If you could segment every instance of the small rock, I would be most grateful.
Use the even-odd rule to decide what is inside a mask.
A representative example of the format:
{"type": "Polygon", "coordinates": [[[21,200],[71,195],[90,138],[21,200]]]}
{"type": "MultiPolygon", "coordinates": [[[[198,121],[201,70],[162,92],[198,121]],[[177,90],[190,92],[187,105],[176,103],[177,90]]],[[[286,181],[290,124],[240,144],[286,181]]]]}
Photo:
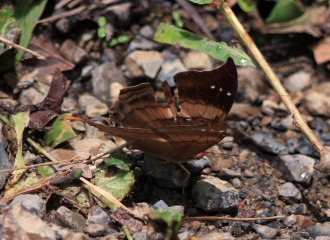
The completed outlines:
{"type": "Polygon", "coordinates": [[[55,233],[57,239],[63,239],[72,232],[68,229],[58,225],[51,223],[48,224],[48,225],[55,233]]]}
{"type": "Polygon", "coordinates": [[[228,118],[231,119],[241,120],[245,120],[251,117],[254,117],[260,114],[259,110],[256,108],[255,108],[248,104],[242,103],[234,103],[228,115],[228,118]]]}
{"type": "Polygon", "coordinates": [[[189,231],[185,231],[179,234],[178,235],[179,240],[190,240],[192,238],[193,234],[188,232],[189,231]]]}
{"type": "Polygon", "coordinates": [[[155,51],[144,51],[136,50],[130,53],[129,53],[125,60],[125,63],[128,69],[127,74],[129,78],[140,77],[146,76],[150,78],[155,78],[159,70],[163,63],[163,58],[159,52],[155,51]]]}
{"type": "Polygon", "coordinates": [[[230,169],[224,168],[226,169],[222,169],[219,173],[219,177],[222,179],[226,179],[239,178],[241,177],[241,172],[230,169]]]}
{"type": "Polygon", "coordinates": [[[77,101],[71,98],[64,97],[63,100],[63,101],[61,105],[61,111],[64,112],[69,112],[74,110],[77,104],[77,101]]]}
{"type": "Polygon", "coordinates": [[[148,240],[148,237],[147,232],[138,232],[140,233],[136,233],[132,236],[134,240],[148,240]]]}
{"type": "Polygon", "coordinates": [[[297,225],[302,228],[310,227],[311,226],[315,225],[314,221],[313,221],[309,218],[307,216],[301,215],[296,215],[297,225]]]}
{"type": "Polygon", "coordinates": [[[234,138],[233,136],[226,136],[220,143],[221,147],[225,149],[231,149],[233,148],[234,138]]]}
{"type": "Polygon", "coordinates": [[[304,155],[298,154],[294,155],[284,155],[279,157],[280,161],[276,161],[275,163],[276,167],[282,174],[284,179],[288,181],[292,181],[309,184],[313,175],[313,171],[314,171],[313,167],[315,163],[314,159],[304,155]]]}
{"type": "Polygon", "coordinates": [[[43,218],[46,212],[46,206],[44,201],[37,195],[27,194],[23,194],[25,195],[20,195],[16,197],[15,198],[11,203],[10,205],[13,206],[19,203],[21,203],[24,208],[25,209],[41,218],[43,218]]]}
{"type": "Polygon", "coordinates": [[[278,186],[279,197],[280,196],[281,196],[285,199],[288,199],[289,201],[293,200],[296,201],[300,201],[302,197],[300,192],[299,189],[296,188],[295,185],[290,182],[287,182],[280,186],[278,186]]]}
{"type": "Polygon", "coordinates": [[[296,215],[291,215],[287,217],[286,217],[284,221],[284,225],[288,227],[291,227],[297,223],[297,220],[296,215]]]}
{"type": "Polygon", "coordinates": [[[324,222],[323,224],[311,226],[306,229],[308,233],[309,233],[311,237],[324,236],[330,236],[330,222],[324,222]]]}
{"type": "Polygon", "coordinates": [[[184,64],[187,69],[202,70],[211,70],[213,67],[213,65],[209,55],[203,52],[192,50],[193,51],[189,51],[184,58],[183,61],[184,64]]]}
{"type": "Polygon", "coordinates": [[[117,82],[125,86],[126,82],[126,81],[124,76],[122,72],[116,65],[114,61],[108,61],[99,66],[92,70],[91,75],[92,73],[92,77],[93,95],[98,97],[99,99],[110,98],[110,84],[113,82],[117,82]]]}
{"type": "Polygon", "coordinates": [[[36,87],[31,87],[22,91],[19,98],[19,102],[23,105],[34,105],[41,102],[46,96],[49,90],[52,77],[51,75],[47,75],[41,79],[40,79],[39,74],[37,78],[38,84],[36,87]],[[41,80],[43,81],[38,81],[38,79],[41,80]]]}
{"type": "Polygon", "coordinates": [[[305,107],[311,114],[316,115],[323,115],[327,117],[330,117],[330,82],[324,82],[319,85],[315,87],[314,87],[306,92],[303,102],[305,107]]]}
{"type": "Polygon", "coordinates": [[[285,79],[283,81],[283,85],[285,89],[289,92],[294,92],[301,91],[307,88],[311,85],[311,78],[310,74],[304,71],[300,71],[291,75],[285,79]]]}
{"type": "Polygon", "coordinates": [[[192,160],[188,162],[187,162],[186,166],[188,170],[190,173],[194,173],[198,174],[198,173],[202,172],[203,169],[207,168],[212,167],[212,165],[208,157],[206,156],[205,156],[200,159],[192,160]]]}
{"type": "Polygon", "coordinates": [[[247,101],[251,102],[255,102],[257,99],[261,94],[265,94],[267,89],[264,74],[261,69],[250,67],[239,67],[237,68],[238,78],[238,86],[240,86],[240,89],[244,89],[246,98],[247,101]]]}
{"type": "Polygon", "coordinates": [[[276,229],[268,227],[263,225],[256,224],[255,223],[254,228],[260,236],[264,239],[275,239],[279,231],[276,229]]]}
{"type": "Polygon", "coordinates": [[[103,225],[99,224],[90,224],[86,227],[85,227],[83,231],[89,235],[89,236],[94,238],[99,237],[100,237],[104,236],[106,229],[103,225]]]}
{"type": "Polygon", "coordinates": [[[179,213],[181,216],[182,217],[184,217],[184,207],[179,205],[173,205],[175,206],[171,206],[170,209],[172,209],[179,213]]]}
{"type": "Polygon", "coordinates": [[[314,239],[317,240],[330,240],[330,236],[318,236],[314,239]]]}
{"type": "Polygon", "coordinates": [[[107,114],[109,112],[109,108],[107,105],[96,98],[92,96],[87,93],[86,93],[79,97],[78,103],[81,108],[85,109],[86,115],[89,117],[94,117],[107,114]]]}
{"type": "Polygon", "coordinates": [[[239,178],[235,178],[231,180],[231,183],[235,189],[242,189],[243,188],[243,184],[241,180],[239,178]]]}
{"type": "Polygon", "coordinates": [[[93,206],[88,213],[87,222],[87,224],[97,224],[108,225],[108,224],[111,220],[110,216],[100,207],[98,206],[93,206]]]}
{"type": "Polygon", "coordinates": [[[234,240],[235,238],[228,232],[224,233],[211,233],[201,237],[198,238],[201,240],[234,240]]]}
{"type": "Polygon", "coordinates": [[[169,208],[169,207],[163,200],[159,200],[159,201],[155,203],[152,207],[155,209],[165,208],[169,208]]]}
{"type": "Polygon", "coordinates": [[[137,34],[135,38],[131,41],[128,47],[127,52],[131,52],[131,51],[139,49],[142,50],[147,50],[158,49],[162,44],[151,40],[149,39],[153,39],[154,35],[154,30],[149,26],[151,25],[145,25],[140,29],[139,34],[137,34]]]}
{"type": "Polygon", "coordinates": [[[63,240],[89,240],[90,238],[85,234],[77,232],[73,232],[71,233],[64,238],[63,240]]]}
{"type": "Polygon", "coordinates": [[[124,87],[123,85],[117,82],[112,82],[110,85],[110,96],[111,98],[116,97],[118,97],[121,89],[125,88],[124,87]]]}
{"type": "Polygon", "coordinates": [[[239,195],[238,191],[234,188],[227,181],[223,181],[216,177],[206,176],[201,179],[194,184],[192,188],[192,197],[194,201],[199,207],[208,212],[228,210],[231,208],[235,207],[238,201],[239,195]]]}
{"type": "Polygon", "coordinates": [[[186,69],[180,60],[176,58],[171,57],[167,58],[164,59],[166,59],[164,63],[163,62],[162,67],[156,79],[162,82],[167,81],[170,87],[174,87],[175,85],[173,78],[174,75],[180,72],[185,71],[186,71],[186,69]]]}
{"type": "Polygon", "coordinates": [[[271,133],[269,133],[258,131],[251,137],[254,144],[258,147],[266,152],[276,154],[287,154],[288,152],[287,146],[281,143],[277,142],[276,142],[271,133]]]}
{"type": "Polygon", "coordinates": [[[245,169],[243,172],[243,176],[248,178],[252,178],[256,175],[249,169],[245,169]]]}
{"type": "Polygon", "coordinates": [[[78,229],[82,230],[86,225],[86,220],[84,217],[77,213],[73,212],[67,208],[63,206],[61,206],[56,212],[56,216],[64,226],[69,228],[72,229],[78,229]]]}
{"type": "Polygon", "coordinates": [[[62,55],[69,60],[76,64],[80,64],[86,61],[88,57],[88,55],[86,51],[78,46],[76,44],[73,40],[69,39],[65,41],[64,41],[61,46],[59,50],[62,55]]]}
{"type": "MultiPolygon", "coordinates": [[[[8,169],[12,168],[12,165],[9,161],[9,157],[5,149],[4,141],[3,143],[1,140],[0,145],[0,160],[1,158],[0,165],[0,170],[8,169]]],[[[7,178],[10,174],[10,172],[2,172],[4,173],[0,173],[0,188],[1,190],[4,186],[7,180],[7,178]]],[[[0,138],[4,140],[2,133],[2,132],[0,133],[1,137],[0,138]]],[[[2,125],[0,122],[1,127],[0,128],[2,131],[2,125]]]]}

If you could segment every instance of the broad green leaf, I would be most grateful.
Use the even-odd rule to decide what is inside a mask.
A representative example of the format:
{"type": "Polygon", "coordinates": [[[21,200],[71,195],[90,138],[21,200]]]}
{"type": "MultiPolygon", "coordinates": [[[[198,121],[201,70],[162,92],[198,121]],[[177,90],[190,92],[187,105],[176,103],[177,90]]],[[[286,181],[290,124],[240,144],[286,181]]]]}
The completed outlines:
{"type": "Polygon", "coordinates": [[[271,12],[265,21],[266,24],[281,23],[290,21],[299,17],[304,13],[302,9],[297,2],[298,1],[290,0],[278,0],[271,12]]]}
{"type": "Polygon", "coordinates": [[[242,10],[246,12],[250,12],[254,10],[255,9],[257,4],[257,0],[239,0],[237,3],[242,10]]]}
{"type": "Polygon", "coordinates": [[[185,30],[176,27],[171,25],[164,24],[160,24],[154,37],[155,41],[161,42],[192,49],[204,52],[215,58],[225,62],[228,57],[232,57],[236,65],[244,66],[255,67],[255,66],[250,57],[243,51],[239,49],[233,47],[229,47],[225,42],[218,43],[185,30]]]}
{"type": "Polygon", "coordinates": [[[108,167],[115,167],[119,169],[128,171],[130,170],[129,166],[123,158],[118,154],[112,154],[111,157],[106,159],[105,162],[105,166],[108,167]]]}
{"type": "MultiPolygon", "coordinates": [[[[94,173],[93,178],[91,182],[95,185],[103,189],[108,192],[120,201],[130,192],[133,185],[135,181],[134,179],[134,175],[132,171],[122,170],[118,170],[117,168],[113,167],[110,168],[106,167],[106,164],[102,164],[97,167],[94,173]]],[[[107,199],[102,197],[98,198],[102,203],[108,205],[111,209],[115,209],[115,205],[107,199]]]]}
{"type": "Polygon", "coordinates": [[[56,173],[55,169],[51,166],[39,166],[37,169],[38,173],[43,177],[48,177],[56,173]]]}
{"type": "Polygon", "coordinates": [[[61,143],[70,139],[74,138],[76,135],[72,129],[70,121],[61,119],[61,116],[70,115],[68,114],[64,114],[58,117],[57,117],[51,127],[53,128],[53,129],[45,133],[44,137],[43,139],[46,145],[49,146],[54,147],[61,143]]]}
{"type": "MultiPolygon", "coordinates": [[[[17,22],[20,27],[22,31],[21,37],[20,40],[20,45],[27,48],[31,39],[34,28],[43,12],[47,2],[47,0],[18,0],[16,3],[15,15],[17,20],[17,22]]],[[[22,58],[22,57],[24,53],[25,52],[20,50],[17,55],[16,59],[18,60],[22,58]]]]}

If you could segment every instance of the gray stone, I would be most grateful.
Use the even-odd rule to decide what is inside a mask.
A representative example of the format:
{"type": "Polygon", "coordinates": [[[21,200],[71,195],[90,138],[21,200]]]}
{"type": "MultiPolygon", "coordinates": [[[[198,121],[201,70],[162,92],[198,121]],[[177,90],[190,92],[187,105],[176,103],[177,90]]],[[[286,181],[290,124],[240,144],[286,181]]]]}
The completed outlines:
{"type": "Polygon", "coordinates": [[[185,231],[179,234],[178,235],[179,240],[190,240],[193,235],[194,234],[187,232],[189,231],[185,231]]]}
{"type": "Polygon", "coordinates": [[[200,159],[192,160],[188,162],[187,163],[187,168],[190,173],[194,173],[198,174],[199,173],[204,169],[210,167],[212,167],[212,165],[208,157],[206,156],[204,156],[200,159]]]}
{"type": "Polygon", "coordinates": [[[284,225],[288,227],[292,227],[293,225],[297,223],[297,219],[295,215],[291,215],[287,217],[286,217],[283,223],[284,223],[284,225]]]}
{"type": "Polygon", "coordinates": [[[306,229],[308,233],[309,233],[311,237],[324,236],[330,236],[330,222],[325,222],[325,223],[318,225],[311,226],[306,229]]]}
{"type": "Polygon", "coordinates": [[[204,70],[210,70],[214,67],[213,66],[211,59],[209,55],[203,52],[192,50],[191,49],[186,55],[183,60],[184,65],[187,69],[204,70]]]}
{"type": "MultiPolygon", "coordinates": [[[[0,142],[0,160],[1,158],[0,165],[0,170],[9,169],[13,167],[9,161],[9,157],[5,149],[4,144],[3,142],[0,142]]],[[[4,186],[6,182],[8,177],[10,174],[10,172],[3,172],[5,173],[0,173],[0,188],[1,190],[4,186]]],[[[0,129],[1,131],[2,129],[2,123],[0,129]]],[[[3,134],[1,133],[0,133],[1,136],[3,134]]]]}
{"type": "Polygon", "coordinates": [[[101,207],[97,206],[93,206],[89,212],[88,215],[87,220],[87,224],[99,224],[108,225],[108,224],[111,220],[111,219],[108,213],[105,212],[101,207]]]}
{"type": "Polygon", "coordinates": [[[242,173],[239,171],[237,171],[230,169],[225,168],[223,169],[219,172],[219,177],[222,179],[227,179],[240,178],[242,173]]]}
{"type": "Polygon", "coordinates": [[[127,52],[130,52],[134,50],[150,50],[159,48],[162,44],[149,39],[153,39],[154,35],[154,30],[148,25],[146,25],[141,28],[139,32],[136,36],[130,43],[128,47],[127,52]]]}
{"type": "Polygon", "coordinates": [[[288,182],[278,187],[279,196],[281,196],[285,199],[292,200],[300,201],[302,198],[302,196],[300,192],[295,186],[295,185],[290,182],[288,182]]]}
{"type": "Polygon", "coordinates": [[[271,133],[261,132],[262,131],[258,131],[251,137],[254,144],[259,148],[265,151],[266,152],[274,154],[287,154],[288,152],[286,145],[278,142],[274,139],[271,133]]]}
{"type": "Polygon", "coordinates": [[[103,225],[99,224],[89,224],[88,226],[84,228],[84,232],[88,234],[89,236],[94,238],[99,237],[105,236],[104,235],[106,231],[106,229],[103,225]]]}
{"type": "Polygon", "coordinates": [[[263,225],[255,224],[254,227],[258,234],[264,239],[275,239],[279,231],[276,229],[268,227],[263,225]]]}
{"type": "Polygon", "coordinates": [[[159,52],[155,51],[143,51],[135,50],[127,55],[126,60],[125,58],[125,63],[127,67],[127,76],[130,78],[138,77],[142,77],[146,76],[150,78],[155,78],[163,63],[163,58],[159,52]]]}
{"type": "Polygon", "coordinates": [[[82,230],[86,225],[86,220],[84,217],[77,213],[73,212],[67,208],[63,206],[62,206],[58,209],[57,210],[55,216],[57,217],[64,226],[69,228],[72,229],[77,229],[82,230]]]}
{"type": "Polygon", "coordinates": [[[199,207],[208,212],[228,210],[236,206],[236,204],[238,201],[239,195],[238,191],[234,188],[227,181],[223,181],[218,178],[209,176],[205,176],[200,180],[195,183],[192,188],[192,196],[193,200],[199,207]]]}
{"type": "Polygon", "coordinates": [[[330,117],[330,82],[324,82],[319,85],[307,91],[305,95],[304,96],[304,101],[303,99],[304,106],[311,114],[316,115],[323,115],[327,117],[330,117]]]}
{"type": "Polygon", "coordinates": [[[10,205],[13,206],[19,203],[21,203],[24,208],[30,212],[40,217],[41,218],[43,218],[46,212],[46,208],[45,203],[38,195],[26,194],[24,195],[20,195],[16,197],[15,198],[11,203],[10,205]]]}
{"type": "Polygon", "coordinates": [[[284,179],[288,181],[292,181],[309,184],[313,175],[314,170],[313,167],[316,161],[312,158],[304,155],[298,154],[295,155],[284,155],[279,157],[280,162],[275,162],[276,166],[276,168],[280,170],[282,173],[284,179]]]}
{"type": "Polygon", "coordinates": [[[285,79],[283,81],[283,85],[288,92],[294,92],[301,91],[307,88],[311,85],[311,75],[308,73],[304,71],[300,71],[291,75],[285,79]]]}
{"type": "Polygon", "coordinates": [[[122,72],[116,65],[114,61],[108,61],[99,66],[92,70],[92,77],[93,95],[99,97],[97,98],[102,99],[111,97],[110,94],[110,84],[113,82],[118,82],[123,85],[127,85],[126,84],[125,78],[122,72]]]}
{"type": "Polygon", "coordinates": [[[165,208],[169,208],[169,207],[163,200],[159,200],[159,201],[155,203],[152,207],[156,209],[165,208]]]}
{"type": "Polygon", "coordinates": [[[85,109],[85,112],[88,117],[94,117],[107,114],[109,111],[109,107],[104,103],[99,100],[93,96],[92,96],[87,93],[85,93],[79,97],[78,103],[80,107],[80,108],[85,109]]]}
{"type": "Polygon", "coordinates": [[[235,240],[235,238],[228,232],[224,233],[211,233],[206,235],[199,238],[201,240],[235,240]]]}
{"type": "Polygon", "coordinates": [[[83,49],[76,45],[75,41],[68,39],[63,42],[59,50],[62,55],[69,60],[76,64],[81,64],[81,63],[86,61],[88,57],[88,56],[87,52],[83,49]]]}
{"type": "Polygon", "coordinates": [[[132,236],[134,240],[148,240],[148,237],[147,232],[138,232],[140,233],[136,233],[132,236]]]}

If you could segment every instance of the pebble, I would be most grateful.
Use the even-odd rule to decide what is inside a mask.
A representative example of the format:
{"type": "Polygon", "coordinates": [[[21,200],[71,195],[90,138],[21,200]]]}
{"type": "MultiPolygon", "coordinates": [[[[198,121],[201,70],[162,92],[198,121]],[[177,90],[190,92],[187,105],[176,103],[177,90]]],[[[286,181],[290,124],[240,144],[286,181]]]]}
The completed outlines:
{"type": "Polygon", "coordinates": [[[195,183],[192,187],[192,197],[194,202],[201,208],[206,212],[210,212],[228,210],[236,206],[236,204],[238,201],[239,195],[238,191],[234,188],[226,181],[221,180],[218,178],[210,176],[205,176],[200,180],[195,183]]]}
{"type": "Polygon", "coordinates": [[[58,208],[55,215],[65,227],[67,227],[71,229],[77,229],[82,230],[86,225],[86,219],[81,215],[72,211],[67,208],[63,206],[59,207],[61,208],[58,208]]]}
{"type": "Polygon", "coordinates": [[[150,78],[155,78],[162,65],[164,61],[163,57],[161,55],[158,51],[149,51],[135,50],[128,54],[126,58],[125,59],[125,63],[127,67],[127,77],[130,78],[142,77],[146,76],[150,78]]]}
{"type": "Polygon", "coordinates": [[[90,238],[85,234],[78,232],[72,232],[66,236],[63,240],[89,240],[90,238]]]}
{"type": "Polygon", "coordinates": [[[328,117],[330,117],[330,82],[323,82],[317,86],[307,91],[304,97],[303,104],[304,102],[304,107],[312,114],[317,116],[318,115],[322,115],[328,117]]]}
{"type": "Polygon", "coordinates": [[[185,231],[183,232],[178,234],[178,236],[179,240],[190,240],[192,238],[193,234],[187,231],[185,231]]]}
{"type": "Polygon", "coordinates": [[[199,70],[210,70],[214,67],[213,66],[211,59],[208,54],[204,53],[204,52],[192,50],[187,53],[183,60],[184,65],[187,69],[192,70],[190,69],[199,70]]]}
{"type": "Polygon", "coordinates": [[[87,93],[85,93],[79,97],[78,103],[80,108],[85,109],[85,112],[88,117],[94,117],[107,114],[109,111],[109,107],[104,103],[99,100],[93,96],[87,93]]]}
{"type": "Polygon", "coordinates": [[[24,194],[16,197],[14,199],[11,203],[10,205],[13,206],[17,204],[21,203],[24,208],[25,209],[41,218],[43,218],[46,212],[46,206],[44,201],[37,195],[28,194],[24,194]]]}
{"type": "Polygon", "coordinates": [[[261,237],[263,239],[275,239],[279,232],[278,230],[267,226],[256,224],[255,223],[254,228],[261,237]]]}
{"type": "Polygon", "coordinates": [[[192,160],[186,163],[187,170],[191,173],[195,173],[196,174],[200,173],[203,169],[212,167],[212,165],[210,159],[206,156],[205,156],[200,159],[192,160]]]}
{"type": "Polygon", "coordinates": [[[235,240],[235,238],[230,234],[232,233],[227,232],[225,233],[211,233],[201,237],[198,238],[201,240],[235,240]]]}
{"type": "Polygon", "coordinates": [[[288,181],[292,181],[301,183],[305,183],[309,184],[312,178],[314,170],[313,165],[314,167],[315,161],[313,158],[304,155],[298,154],[294,155],[287,155],[279,156],[278,161],[275,162],[275,165],[278,170],[282,173],[282,178],[288,181]]]}
{"type": "Polygon", "coordinates": [[[302,215],[296,215],[297,225],[302,228],[310,227],[311,226],[315,225],[315,222],[310,219],[309,217],[302,215]]]}
{"type": "Polygon", "coordinates": [[[279,155],[280,154],[286,154],[288,153],[288,149],[285,144],[280,143],[276,141],[271,133],[261,132],[263,131],[258,131],[251,137],[254,144],[259,148],[265,151],[266,152],[279,155]]]}
{"type": "Polygon", "coordinates": [[[329,236],[330,238],[330,222],[324,222],[324,223],[312,226],[311,226],[306,229],[310,236],[314,238],[318,236],[329,236]]]}
{"type": "Polygon", "coordinates": [[[165,49],[162,53],[162,55],[165,60],[157,77],[157,79],[161,82],[167,81],[170,87],[174,87],[175,85],[174,81],[173,76],[178,73],[187,70],[183,64],[178,58],[176,54],[176,51],[171,48],[167,48],[169,49],[165,49]]]}
{"type": "Polygon", "coordinates": [[[97,206],[93,206],[88,213],[87,222],[87,224],[100,224],[106,226],[110,223],[111,219],[111,218],[101,207],[97,206]]]}
{"type": "Polygon", "coordinates": [[[132,236],[134,240],[148,240],[148,237],[147,232],[138,232],[140,233],[136,233],[132,236]]]}
{"type": "Polygon", "coordinates": [[[59,50],[62,55],[66,58],[72,62],[76,64],[80,64],[86,61],[88,57],[88,55],[86,51],[78,46],[78,44],[77,46],[74,40],[68,39],[63,42],[59,50]]]}
{"type": "MultiPolygon", "coordinates": [[[[0,160],[1,158],[0,165],[0,170],[8,169],[12,168],[12,164],[9,161],[9,157],[5,149],[6,145],[5,147],[6,144],[3,137],[2,133],[0,133],[2,142],[1,140],[0,144],[0,160]]],[[[4,187],[7,180],[7,178],[10,174],[10,172],[2,172],[4,173],[0,173],[0,189],[2,189],[4,187]]],[[[2,130],[2,123],[0,129],[2,130]]]]}
{"type": "Polygon", "coordinates": [[[255,102],[259,96],[266,93],[266,82],[264,74],[261,69],[250,67],[239,67],[237,68],[238,78],[238,85],[240,89],[244,89],[245,95],[246,100],[250,102],[255,102]]]}
{"type": "Polygon", "coordinates": [[[152,207],[155,209],[165,208],[169,208],[169,207],[163,200],[159,200],[159,201],[155,203],[152,207]]]}
{"type": "Polygon", "coordinates": [[[57,239],[63,239],[72,232],[67,228],[57,225],[58,224],[49,223],[48,226],[53,230],[55,234],[57,239]]]}
{"type": "Polygon", "coordinates": [[[304,71],[300,71],[291,75],[283,80],[283,85],[285,89],[289,92],[296,92],[301,91],[307,88],[311,85],[311,75],[308,73],[304,71]]]}
{"type": "Polygon", "coordinates": [[[149,39],[153,39],[155,31],[154,31],[150,25],[145,25],[139,30],[139,34],[137,34],[135,38],[131,41],[128,47],[127,52],[131,52],[131,51],[139,49],[142,50],[148,50],[155,49],[159,48],[162,44],[151,40],[149,39]]]}
{"type": "Polygon", "coordinates": [[[110,97],[110,87],[111,83],[116,82],[117,82],[123,85],[126,85],[126,80],[123,73],[116,65],[115,61],[108,61],[97,67],[91,71],[92,78],[91,78],[93,90],[93,96],[97,96],[99,99],[103,100],[112,97],[111,95],[110,97]]]}
{"type": "Polygon", "coordinates": [[[225,168],[223,169],[218,173],[220,174],[218,174],[220,179],[224,179],[228,180],[226,179],[240,178],[242,173],[239,171],[237,171],[230,169],[225,168]]]}
{"type": "Polygon", "coordinates": [[[241,120],[245,120],[251,117],[255,117],[260,114],[259,110],[256,108],[248,104],[244,103],[234,103],[234,104],[229,113],[228,116],[229,119],[241,120]]]}
{"type": "Polygon", "coordinates": [[[282,185],[278,186],[279,197],[280,196],[282,197],[289,202],[294,201],[300,201],[302,198],[302,196],[299,190],[299,189],[296,188],[295,185],[290,182],[287,182],[282,185]]]}
{"type": "Polygon", "coordinates": [[[99,237],[105,236],[104,235],[106,231],[106,228],[101,224],[90,224],[84,228],[83,231],[89,235],[89,236],[94,238],[99,237]]]}

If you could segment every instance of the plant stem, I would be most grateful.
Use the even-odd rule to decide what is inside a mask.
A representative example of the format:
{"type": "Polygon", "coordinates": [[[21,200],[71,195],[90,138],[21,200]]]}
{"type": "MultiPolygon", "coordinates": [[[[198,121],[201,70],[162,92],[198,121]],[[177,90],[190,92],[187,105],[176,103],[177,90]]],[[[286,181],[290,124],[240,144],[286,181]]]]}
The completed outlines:
{"type": "Polygon", "coordinates": [[[292,115],[293,120],[297,123],[297,125],[306,137],[311,143],[318,152],[322,155],[324,151],[324,148],[319,140],[305,122],[302,117],[299,111],[292,101],[286,90],[285,90],[277,76],[273,71],[255,44],[252,39],[245,30],[231,9],[226,2],[222,2],[218,7],[230,23],[242,41],[249,50],[255,60],[260,67],[264,72],[268,78],[270,83],[277,92],[281,98],[288,110],[292,115]]]}

